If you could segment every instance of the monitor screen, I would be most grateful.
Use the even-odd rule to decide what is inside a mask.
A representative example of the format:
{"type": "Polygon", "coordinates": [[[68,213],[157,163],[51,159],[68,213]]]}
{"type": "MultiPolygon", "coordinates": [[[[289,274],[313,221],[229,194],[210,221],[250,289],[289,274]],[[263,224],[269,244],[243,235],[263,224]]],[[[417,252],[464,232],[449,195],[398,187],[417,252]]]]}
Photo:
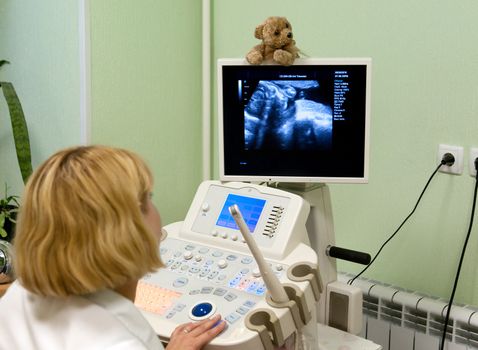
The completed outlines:
{"type": "Polygon", "coordinates": [[[368,182],[368,143],[371,60],[367,58],[355,59],[297,59],[293,66],[267,65],[251,65],[242,59],[218,59],[218,110],[220,169],[220,179],[224,181],[266,181],[289,182],[362,183],[368,182]]]}

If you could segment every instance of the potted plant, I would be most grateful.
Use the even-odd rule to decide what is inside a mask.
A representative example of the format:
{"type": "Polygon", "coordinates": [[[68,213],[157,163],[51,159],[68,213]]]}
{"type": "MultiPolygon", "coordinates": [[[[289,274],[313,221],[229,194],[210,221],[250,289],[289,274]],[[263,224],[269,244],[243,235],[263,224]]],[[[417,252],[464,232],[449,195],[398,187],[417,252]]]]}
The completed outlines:
{"type": "MultiPolygon", "coordinates": [[[[11,122],[16,154],[24,184],[32,172],[31,151],[28,130],[21,104],[14,87],[11,82],[0,81],[0,87],[7,103],[11,122]]],[[[0,238],[9,241],[13,239],[17,212],[19,207],[18,196],[14,195],[8,195],[7,190],[7,185],[5,185],[5,190],[4,197],[0,197],[0,238]]],[[[0,60],[0,68],[9,62],[5,60],[0,60]]]]}
{"type": "Polygon", "coordinates": [[[15,231],[15,227],[17,216],[18,209],[20,205],[18,201],[18,196],[9,196],[7,193],[7,187],[5,184],[5,196],[2,198],[0,198],[0,238],[7,241],[11,241],[13,237],[13,232],[15,231]]]}

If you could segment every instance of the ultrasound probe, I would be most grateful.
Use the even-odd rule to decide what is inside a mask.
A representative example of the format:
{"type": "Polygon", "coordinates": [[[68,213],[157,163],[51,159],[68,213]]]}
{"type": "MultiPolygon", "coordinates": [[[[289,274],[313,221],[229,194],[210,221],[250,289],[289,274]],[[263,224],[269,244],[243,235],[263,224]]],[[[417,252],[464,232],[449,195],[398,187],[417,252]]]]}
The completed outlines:
{"type": "Polygon", "coordinates": [[[229,207],[229,211],[234,219],[256,262],[264,282],[270,294],[272,300],[277,303],[286,303],[289,299],[285,290],[272,270],[269,265],[265,260],[264,257],[252,236],[245,222],[237,204],[235,204],[229,207]]]}

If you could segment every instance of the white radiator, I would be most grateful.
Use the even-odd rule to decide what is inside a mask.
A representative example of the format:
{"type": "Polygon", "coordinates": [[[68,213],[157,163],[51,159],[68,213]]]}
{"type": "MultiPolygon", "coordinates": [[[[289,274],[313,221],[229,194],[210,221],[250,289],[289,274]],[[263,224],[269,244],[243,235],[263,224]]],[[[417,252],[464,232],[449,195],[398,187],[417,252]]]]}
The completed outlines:
{"type": "MultiPolygon", "coordinates": [[[[440,299],[405,290],[376,281],[364,279],[357,279],[353,285],[360,288],[363,293],[363,308],[364,320],[361,336],[381,345],[384,350],[438,350],[447,309],[447,301],[440,299]]],[[[447,329],[447,339],[444,349],[451,350],[478,350],[478,307],[463,305],[453,305],[450,315],[450,320],[447,329]]],[[[338,279],[345,283],[355,276],[339,273],[338,279]]]]}

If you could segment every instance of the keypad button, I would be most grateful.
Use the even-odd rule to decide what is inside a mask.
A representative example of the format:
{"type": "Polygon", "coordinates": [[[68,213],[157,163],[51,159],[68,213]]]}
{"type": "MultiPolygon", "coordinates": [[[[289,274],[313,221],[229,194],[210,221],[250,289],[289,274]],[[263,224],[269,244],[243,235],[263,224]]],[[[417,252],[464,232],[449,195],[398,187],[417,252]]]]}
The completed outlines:
{"type": "Polygon", "coordinates": [[[243,306],[247,307],[248,308],[252,308],[256,303],[256,302],[248,300],[249,301],[244,302],[243,306]]]}
{"type": "Polygon", "coordinates": [[[227,292],[227,290],[223,288],[216,288],[213,293],[214,295],[221,296],[225,295],[227,292]]]}
{"type": "Polygon", "coordinates": [[[173,286],[176,287],[182,287],[186,285],[189,281],[188,279],[184,277],[181,277],[177,279],[173,282],[173,286]]]}
{"type": "Polygon", "coordinates": [[[207,276],[210,280],[211,279],[215,278],[218,274],[218,271],[213,271],[207,276]]]}
{"type": "Polygon", "coordinates": [[[233,288],[237,286],[240,283],[241,279],[242,278],[238,277],[234,278],[233,280],[229,281],[229,287],[233,288]]]}
{"type": "Polygon", "coordinates": [[[198,251],[200,254],[206,254],[209,250],[209,248],[205,247],[200,248],[198,251]]]}
{"type": "Polygon", "coordinates": [[[237,309],[236,308],[236,312],[242,315],[244,315],[250,310],[242,306],[240,307],[237,309]]]}
{"type": "Polygon", "coordinates": [[[179,303],[172,309],[175,311],[179,312],[183,310],[186,306],[185,304],[179,303]]]}
{"type": "Polygon", "coordinates": [[[232,324],[233,323],[240,319],[240,315],[239,315],[236,313],[232,313],[228,315],[225,318],[226,321],[232,324]]]}
{"type": "Polygon", "coordinates": [[[209,286],[207,287],[203,287],[201,290],[201,294],[210,294],[212,292],[213,288],[214,287],[209,287],[209,286]]]}
{"type": "Polygon", "coordinates": [[[194,267],[192,267],[187,271],[193,274],[195,274],[199,272],[200,270],[200,268],[196,267],[192,266],[194,267]]]}
{"type": "Polygon", "coordinates": [[[246,289],[246,292],[250,293],[254,293],[258,287],[259,285],[258,283],[254,282],[250,284],[249,284],[246,289]]]}
{"type": "Polygon", "coordinates": [[[223,254],[223,252],[217,250],[213,252],[212,255],[214,257],[221,257],[223,254]]]}
{"type": "Polygon", "coordinates": [[[227,267],[228,265],[227,261],[223,259],[222,259],[218,261],[217,264],[219,268],[223,269],[227,267]]]}
{"type": "Polygon", "coordinates": [[[251,257],[245,257],[241,259],[241,263],[244,264],[250,264],[253,260],[253,258],[251,257]]]}
{"type": "Polygon", "coordinates": [[[232,301],[237,298],[237,295],[232,293],[229,293],[225,295],[224,298],[225,299],[230,302],[231,301],[232,301]]]}
{"type": "Polygon", "coordinates": [[[256,289],[255,294],[260,296],[264,295],[266,291],[266,287],[264,286],[260,286],[260,287],[256,289]]]}

